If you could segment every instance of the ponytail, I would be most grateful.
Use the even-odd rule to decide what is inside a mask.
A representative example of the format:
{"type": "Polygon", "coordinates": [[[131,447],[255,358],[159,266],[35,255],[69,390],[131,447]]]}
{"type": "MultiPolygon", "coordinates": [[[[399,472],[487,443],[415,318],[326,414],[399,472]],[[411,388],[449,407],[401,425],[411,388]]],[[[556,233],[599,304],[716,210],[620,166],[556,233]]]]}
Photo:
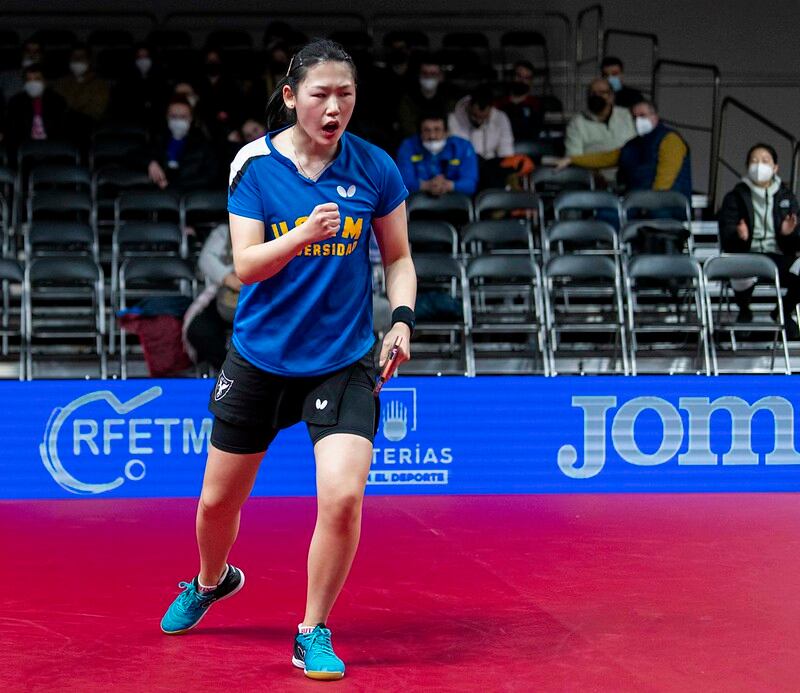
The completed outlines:
{"type": "Polygon", "coordinates": [[[322,63],[332,61],[344,62],[350,67],[355,83],[357,79],[357,73],[355,65],[351,57],[339,43],[325,39],[319,39],[313,41],[302,48],[292,57],[286,74],[278,83],[267,101],[265,118],[268,130],[274,130],[293,123],[297,120],[295,111],[286,107],[283,97],[283,88],[288,85],[296,93],[298,86],[305,78],[310,68],[322,63]]]}

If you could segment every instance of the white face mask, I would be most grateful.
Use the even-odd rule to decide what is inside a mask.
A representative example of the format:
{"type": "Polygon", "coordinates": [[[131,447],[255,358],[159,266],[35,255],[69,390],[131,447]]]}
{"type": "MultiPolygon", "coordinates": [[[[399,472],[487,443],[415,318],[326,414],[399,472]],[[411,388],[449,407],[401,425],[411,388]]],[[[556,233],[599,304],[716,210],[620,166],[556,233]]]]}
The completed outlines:
{"type": "Polygon", "coordinates": [[[649,117],[640,116],[635,118],[635,127],[636,131],[639,136],[645,136],[653,131],[655,126],[649,117]]]}
{"type": "Polygon", "coordinates": [[[423,146],[432,154],[435,155],[441,152],[444,148],[446,144],[446,139],[442,139],[436,140],[422,142],[423,146]]]}
{"type": "Polygon", "coordinates": [[[70,69],[74,76],[78,78],[84,76],[88,71],[89,67],[88,63],[81,61],[77,61],[73,62],[70,62],[70,69]]]}
{"type": "Polygon", "coordinates": [[[771,165],[761,162],[754,162],[749,165],[748,172],[748,176],[750,180],[757,184],[763,184],[771,181],[774,176],[774,169],[771,165]]]}
{"type": "Polygon", "coordinates": [[[419,81],[422,90],[427,92],[431,92],[436,90],[440,81],[434,77],[421,77],[419,81]]]}
{"type": "Polygon", "coordinates": [[[137,68],[142,75],[146,75],[150,70],[152,66],[152,59],[148,57],[136,58],[135,64],[137,68]]]}
{"type": "Polygon", "coordinates": [[[29,81],[24,84],[24,89],[27,94],[30,98],[37,98],[41,97],[45,89],[45,85],[43,81],[35,80],[37,81],[29,81]]]}
{"type": "Polygon", "coordinates": [[[178,140],[183,139],[188,134],[191,125],[189,120],[182,118],[168,118],[167,125],[173,137],[178,140]]]}
{"type": "Polygon", "coordinates": [[[621,79],[619,75],[611,75],[606,78],[609,84],[614,92],[619,92],[622,87],[622,83],[621,79]]]}

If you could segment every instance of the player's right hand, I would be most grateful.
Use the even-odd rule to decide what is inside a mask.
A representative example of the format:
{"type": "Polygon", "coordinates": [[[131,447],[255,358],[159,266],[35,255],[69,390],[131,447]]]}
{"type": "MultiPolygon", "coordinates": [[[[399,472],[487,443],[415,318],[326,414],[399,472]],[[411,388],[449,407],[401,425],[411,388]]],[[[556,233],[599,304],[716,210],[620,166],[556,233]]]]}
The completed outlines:
{"type": "Polygon", "coordinates": [[[301,225],[306,242],[311,243],[325,240],[336,236],[340,230],[341,224],[341,219],[338,204],[332,202],[319,205],[315,207],[305,222],[301,225]]]}

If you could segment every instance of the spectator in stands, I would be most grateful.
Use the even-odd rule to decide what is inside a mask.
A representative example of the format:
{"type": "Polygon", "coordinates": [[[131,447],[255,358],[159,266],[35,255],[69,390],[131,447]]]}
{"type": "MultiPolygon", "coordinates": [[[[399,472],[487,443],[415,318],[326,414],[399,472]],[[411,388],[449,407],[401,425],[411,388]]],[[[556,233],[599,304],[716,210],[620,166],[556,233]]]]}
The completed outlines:
{"type": "Polygon", "coordinates": [[[543,127],[544,121],[544,106],[542,100],[532,94],[532,90],[534,75],[534,67],[529,61],[521,60],[514,63],[513,78],[509,86],[508,94],[497,103],[497,107],[508,116],[515,140],[537,140],[543,127]]]}
{"type": "Polygon", "coordinates": [[[692,189],[690,149],[681,135],[661,121],[654,103],[643,100],[633,106],[632,112],[634,117],[637,136],[630,140],[620,149],[602,152],[571,156],[561,160],[560,166],[572,164],[582,167],[596,169],[618,167],[617,178],[624,191],[641,190],[676,190],[691,199],[692,189]]]}
{"type": "Polygon", "coordinates": [[[173,88],[173,96],[177,96],[185,98],[191,106],[193,110],[197,110],[199,103],[199,97],[196,90],[191,82],[185,80],[176,82],[173,88]]]}
{"type": "Polygon", "coordinates": [[[623,77],[624,67],[622,62],[618,57],[606,56],[601,63],[601,75],[606,79],[613,90],[615,95],[615,104],[620,107],[627,108],[631,108],[636,104],[644,100],[643,94],[639,91],[624,84],[623,77]]]}
{"type": "MultiPolygon", "coordinates": [[[[607,153],[619,149],[637,134],[630,110],[615,106],[613,90],[605,78],[595,78],[590,84],[587,93],[586,111],[575,115],[568,123],[565,135],[565,151],[567,158],[593,153],[607,153]]],[[[609,170],[606,174],[606,181],[613,181],[615,173],[609,170]]],[[[563,159],[560,165],[568,165],[569,161],[563,159]]]]}
{"type": "Polygon", "coordinates": [[[469,140],[479,156],[486,160],[507,157],[514,154],[514,137],[508,116],[493,106],[493,93],[490,85],[482,85],[460,100],[449,117],[448,123],[450,134],[469,140]]]}
{"type": "Polygon", "coordinates": [[[266,103],[278,83],[286,75],[291,55],[291,51],[286,43],[279,39],[274,39],[266,49],[267,60],[261,75],[254,79],[245,81],[243,94],[245,115],[251,117],[263,117],[266,103]]]}
{"type": "Polygon", "coordinates": [[[266,135],[266,127],[264,123],[254,118],[248,118],[238,129],[231,132],[228,137],[227,145],[225,149],[224,158],[226,163],[231,162],[243,144],[249,143],[266,135]]]}
{"type": "MultiPolygon", "coordinates": [[[[795,308],[800,301],[800,279],[796,265],[800,246],[800,230],[798,226],[798,201],[778,175],[778,158],[776,150],[769,144],[759,143],[751,146],[746,158],[747,173],[737,185],[725,195],[719,213],[720,242],[723,252],[742,253],[747,252],[762,253],[771,258],[778,267],[780,281],[786,292],[782,300],[788,335],[791,339],[800,339],[800,330],[794,319],[795,308]]],[[[749,304],[753,293],[753,280],[745,279],[732,281],[739,312],[737,321],[750,322],[754,318],[749,304]]],[[[777,319],[778,311],[777,306],[771,315],[777,319]]]]}
{"type": "Polygon", "coordinates": [[[228,338],[231,331],[238,295],[242,285],[234,270],[229,225],[221,224],[212,230],[204,244],[198,260],[198,267],[206,282],[206,288],[195,300],[186,312],[183,325],[184,342],[191,359],[198,363],[208,362],[218,371],[222,366],[226,355],[228,338]]]}
{"type": "Polygon", "coordinates": [[[452,88],[446,81],[442,65],[431,55],[424,55],[419,58],[416,83],[409,86],[409,90],[401,98],[398,107],[398,134],[403,138],[416,134],[420,117],[425,113],[436,111],[450,112],[454,107],[456,99],[452,88]]]}
{"type": "Polygon", "coordinates": [[[199,100],[196,111],[196,116],[205,123],[213,139],[224,141],[231,130],[235,129],[241,123],[241,109],[243,101],[243,95],[234,79],[226,73],[220,51],[214,49],[210,49],[205,52],[204,71],[197,84],[197,92],[199,96],[199,100]]]}
{"type": "Polygon", "coordinates": [[[24,70],[28,67],[35,64],[41,64],[43,60],[42,46],[38,41],[28,40],[23,45],[20,67],[7,70],[0,72],[0,95],[6,103],[10,102],[11,98],[23,90],[25,81],[24,76],[24,70]]]}
{"type": "Polygon", "coordinates": [[[165,127],[155,135],[147,166],[148,174],[151,180],[162,189],[173,190],[180,194],[194,190],[211,188],[220,183],[216,154],[213,147],[201,130],[193,125],[193,110],[186,98],[174,96],[167,107],[165,127]]]}
{"type": "Polygon", "coordinates": [[[56,90],[63,96],[72,114],[79,117],[78,123],[85,127],[89,127],[98,122],[107,114],[110,97],[110,88],[108,82],[96,76],[92,68],[91,56],[88,47],[84,45],[76,45],[71,52],[69,66],[70,74],[58,80],[55,85],[56,90]]]}
{"type": "Polygon", "coordinates": [[[25,68],[23,72],[25,80],[23,90],[9,101],[5,134],[9,156],[13,160],[17,149],[21,143],[32,140],[60,139],[65,133],[64,117],[66,110],[66,104],[63,98],[47,85],[41,65],[33,64],[25,68]]]}
{"type": "Polygon", "coordinates": [[[167,98],[167,92],[164,75],[150,48],[145,44],[138,44],[135,49],[133,62],[117,83],[112,91],[111,106],[112,115],[116,120],[136,123],[149,130],[153,129],[162,116],[167,98]]]}
{"type": "Polygon", "coordinates": [[[406,139],[401,143],[397,155],[397,164],[407,189],[411,192],[423,191],[435,197],[452,191],[456,191],[470,196],[475,193],[478,182],[478,167],[476,154],[470,142],[460,137],[448,136],[445,113],[432,113],[422,116],[419,128],[419,134],[406,139]]]}

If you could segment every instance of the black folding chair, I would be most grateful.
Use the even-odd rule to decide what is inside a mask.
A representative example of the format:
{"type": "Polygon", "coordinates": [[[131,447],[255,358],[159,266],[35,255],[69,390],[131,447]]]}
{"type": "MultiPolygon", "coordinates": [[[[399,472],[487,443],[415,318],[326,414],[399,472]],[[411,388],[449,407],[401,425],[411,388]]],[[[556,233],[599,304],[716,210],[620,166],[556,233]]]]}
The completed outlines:
{"type": "Polygon", "coordinates": [[[452,225],[443,221],[413,220],[408,223],[408,232],[410,247],[413,254],[449,253],[452,257],[457,258],[458,254],[458,234],[452,225]]]}
{"type": "Polygon", "coordinates": [[[651,352],[661,357],[671,354],[681,356],[688,339],[696,338],[695,369],[711,375],[710,366],[705,293],[701,267],[697,261],[686,255],[657,255],[642,254],[630,257],[625,270],[626,297],[632,375],[639,372],[637,354],[644,345],[651,352]],[[649,340],[646,345],[640,344],[639,335],[649,340]]]}
{"type": "Polygon", "coordinates": [[[100,378],[107,378],[107,363],[104,342],[105,330],[104,285],[102,268],[90,257],[86,256],[36,257],[27,266],[26,283],[29,288],[26,323],[27,329],[26,340],[27,378],[33,377],[33,355],[36,348],[50,346],[63,357],[76,355],[75,340],[88,340],[94,344],[93,351],[99,362],[100,378]]]}
{"type": "MultiPolygon", "coordinates": [[[[785,320],[790,319],[784,313],[778,268],[770,258],[764,255],[752,253],[728,254],[709,258],[703,265],[703,274],[705,286],[712,364],[715,376],[720,373],[718,358],[718,342],[724,334],[728,335],[732,352],[748,352],[755,357],[763,354],[763,347],[756,341],[759,336],[772,337],[769,372],[774,372],[777,346],[780,340],[785,364],[784,373],[789,375],[791,371],[785,320]],[[731,310],[732,282],[738,280],[748,280],[756,283],[756,289],[764,290],[761,296],[777,303],[775,314],[768,316],[764,315],[757,303],[751,304],[753,316],[749,321],[740,320],[731,310]]],[[[741,372],[739,367],[732,372],[741,372]]]]}
{"type": "Polygon", "coordinates": [[[466,269],[470,310],[468,317],[468,373],[472,375],[484,373],[541,372],[548,376],[549,370],[540,271],[531,256],[490,254],[470,259],[466,269]]]}
{"type": "MultiPolygon", "coordinates": [[[[132,302],[150,296],[183,296],[191,300],[196,295],[197,283],[194,272],[190,264],[182,258],[172,257],[139,257],[126,259],[120,270],[119,281],[119,310],[126,310],[132,302]]],[[[128,337],[127,330],[120,328],[120,374],[122,379],[126,379],[128,374],[128,337]]]]}
{"type": "Polygon", "coordinates": [[[407,211],[409,220],[421,219],[447,221],[458,228],[474,219],[473,207],[471,198],[461,193],[453,192],[437,197],[432,196],[422,192],[414,193],[408,198],[407,211]]]}
{"type": "Polygon", "coordinates": [[[19,365],[18,378],[23,381],[26,377],[26,350],[28,285],[25,279],[25,272],[23,266],[14,259],[0,258],[0,291],[2,291],[2,315],[0,319],[0,335],[2,335],[2,357],[8,357],[11,352],[11,339],[16,340],[19,357],[19,365]]]}

